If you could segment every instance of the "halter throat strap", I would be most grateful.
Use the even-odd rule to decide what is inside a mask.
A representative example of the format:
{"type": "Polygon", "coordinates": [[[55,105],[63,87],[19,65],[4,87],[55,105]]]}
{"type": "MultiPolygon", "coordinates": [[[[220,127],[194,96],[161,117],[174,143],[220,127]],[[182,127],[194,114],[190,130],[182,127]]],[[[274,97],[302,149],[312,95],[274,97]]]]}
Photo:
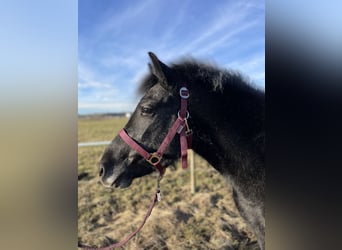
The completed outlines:
{"type": "Polygon", "coordinates": [[[161,165],[161,161],[164,153],[171,142],[177,133],[180,135],[181,158],[182,162],[182,167],[183,169],[187,168],[187,149],[190,148],[192,132],[189,127],[187,121],[189,114],[187,107],[189,95],[189,92],[184,83],[178,92],[181,98],[181,105],[177,118],[169,130],[167,134],[156,152],[149,153],[134,140],[134,139],[130,137],[125,129],[122,129],[119,134],[119,135],[123,141],[138,153],[149,163],[159,171],[161,178],[165,172],[165,167],[161,165]]]}

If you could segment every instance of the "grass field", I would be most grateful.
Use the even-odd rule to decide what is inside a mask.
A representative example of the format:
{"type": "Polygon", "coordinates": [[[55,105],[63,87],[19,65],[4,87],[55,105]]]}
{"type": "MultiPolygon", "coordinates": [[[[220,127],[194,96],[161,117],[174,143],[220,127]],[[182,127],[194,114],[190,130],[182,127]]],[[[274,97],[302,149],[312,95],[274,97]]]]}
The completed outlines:
{"type": "MultiPolygon", "coordinates": [[[[255,249],[255,239],[239,215],[231,196],[231,187],[227,181],[203,159],[195,155],[196,194],[190,194],[190,172],[179,167],[179,163],[174,167],[169,167],[161,183],[162,199],[156,206],[146,224],[140,233],[121,249],[223,249],[255,249]]],[[[102,246],[110,243],[119,241],[131,232],[138,226],[147,210],[156,185],[156,174],[136,179],[128,189],[109,189],[102,186],[97,178],[98,172],[96,164],[106,146],[97,146],[95,147],[81,147],[78,151],[78,174],[83,177],[78,181],[78,241],[90,245],[102,246]]],[[[94,117],[96,118],[79,118],[78,125],[78,142],[110,141],[127,122],[127,118],[94,117]]]]}

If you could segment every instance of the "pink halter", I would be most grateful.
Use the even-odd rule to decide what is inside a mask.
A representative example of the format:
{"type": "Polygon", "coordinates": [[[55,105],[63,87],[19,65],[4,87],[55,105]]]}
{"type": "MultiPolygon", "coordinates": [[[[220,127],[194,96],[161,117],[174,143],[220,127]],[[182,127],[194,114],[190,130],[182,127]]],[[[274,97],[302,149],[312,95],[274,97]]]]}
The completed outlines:
{"type": "Polygon", "coordinates": [[[179,94],[181,98],[181,107],[176,120],[171,127],[163,141],[157,151],[152,153],[149,153],[138,144],[128,135],[125,129],[122,129],[119,134],[123,141],[127,144],[144,158],[148,162],[153,166],[159,171],[161,178],[165,172],[165,167],[162,166],[160,162],[162,158],[164,153],[171,142],[177,133],[180,135],[181,156],[182,164],[183,169],[187,168],[187,149],[191,148],[192,138],[192,131],[189,127],[187,120],[189,117],[189,113],[187,110],[187,101],[190,95],[188,90],[184,84],[179,90],[179,94]]]}

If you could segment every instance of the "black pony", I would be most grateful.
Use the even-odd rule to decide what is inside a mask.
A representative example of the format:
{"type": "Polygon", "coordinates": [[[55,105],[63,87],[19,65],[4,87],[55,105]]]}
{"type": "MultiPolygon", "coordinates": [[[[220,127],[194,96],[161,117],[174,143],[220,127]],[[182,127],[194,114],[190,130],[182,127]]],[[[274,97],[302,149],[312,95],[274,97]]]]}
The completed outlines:
{"type": "MultiPolygon", "coordinates": [[[[264,124],[265,108],[264,93],[248,84],[244,78],[238,73],[217,68],[191,60],[169,66],[161,62],[153,53],[149,53],[152,62],[150,66],[151,72],[145,79],[140,87],[140,92],[144,94],[130,119],[125,127],[126,133],[148,152],[156,151],[175,120],[180,107],[180,100],[179,91],[181,83],[185,83],[190,92],[188,107],[193,135],[192,149],[204,158],[218,171],[229,179],[234,189],[233,194],[236,205],[243,218],[251,225],[257,237],[260,248],[264,249],[265,220],[264,216],[265,184],[264,150],[265,142],[265,131],[264,124]]],[[[106,149],[100,161],[100,172],[101,180],[104,185],[124,188],[129,186],[135,178],[150,174],[155,169],[135,151],[124,142],[121,137],[117,135],[106,149]]],[[[180,147],[178,139],[172,141],[161,160],[161,165],[166,166],[173,164],[180,156],[180,147]]]]}

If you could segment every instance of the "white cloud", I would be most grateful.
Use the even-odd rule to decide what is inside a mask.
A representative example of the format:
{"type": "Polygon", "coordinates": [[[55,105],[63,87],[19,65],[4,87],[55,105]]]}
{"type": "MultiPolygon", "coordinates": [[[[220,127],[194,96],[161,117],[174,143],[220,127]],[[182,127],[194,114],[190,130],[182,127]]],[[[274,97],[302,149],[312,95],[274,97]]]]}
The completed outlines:
{"type": "Polygon", "coordinates": [[[96,33],[97,37],[94,39],[98,40],[102,38],[106,34],[115,32],[116,33],[120,32],[126,27],[126,23],[139,16],[146,14],[147,10],[153,8],[153,6],[159,2],[160,1],[150,0],[143,0],[145,1],[140,1],[136,4],[132,5],[129,5],[129,8],[128,8],[122,12],[113,12],[113,9],[109,9],[107,15],[110,17],[103,22],[99,23],[96,33]]]}
{"type": "Polygon", "coordinates": [[[236,26],[232,29],[234,25],[241,23],[245,19],[248,14],[247,8],[243,8],[239,2],[234,2],[234,4],[229,3],[228,5],[222,7],[222,9],[218,10],[218,17],[216,18],[204,28],[203,32],[198,38],[188,45],[189,49],[190,48],[198,46],[204,42],[208,40],[217,40],[215,39],[211,39],[215,36],[220,32],[227,32],[227,30],[236,30],[240,26],[236,26]]]}
{"type": "Polygon", "coordinates": [[[111,85],[107,83],[95,82],[84,82],[80,83],[79,81],[78,86],[79,89],[92,88],[102,88],[100,89],[104,88],[108,89],[112,87],[111,85]]]}
{"type": "Polygon", "coordinates": [[[79,102],[78,104],[78,108],[81,109],[93,109],[110,110],[117,111],[115,110],[120,110],[131,111],[135,109],[136,103],[130,102],[79,102]]]}
{"type": "MultiPolygon", "coordinates": [[[[156,44],[156,51],[162,55],[165,60],[170,60],[180,56],[188,55],[206,57],[210,57],[217,53],[226,53],[227,49],[234,44],[238,49],[240,46],[237,41],[241,40],[241,35],[255,32],[253,28],[263,25],[264,17],[258,18],[252,17],[253,10],[263,7],[255,4],[254,4],[249,1],[229,2],[226,5],[220,6],[210,14],[212,18],[205,21],[201,27],[194,27],[194,30],[190,30],[185,36],[180,39],[173,38],[168,41],[163,40],[163,43],[156,44]]],[[[171,32],[167,28],[162,32],[167,34],[168,37],[173,31],[174,27],[170,27],[171,32]]],[[[253,43],[252,39],[250,43],[253,43]]]]}
{"type": "Polygon", "coordinates": [[[224,66],[227,68],[235,69],[241,72],[247,76],[254,82],[259,86],[264,87],[265,85],[265,58],[264,54],[255,54],[238,61],[234,61],[224,66]]]}
{"type": "Polygon", "coordinates": [[[200,54],[206,54],[211,51],[219,49],[223,47],[227,48],[230,44],[236,44],[237,38],[236,38],[238,34],[251,28],[256,25],[259,21],[251,20],[253,21],[246,22],[242,24],[238,27],[234,29],[230,29],[232,30],[226,34],[215,39],[212,39],[213,41],[206,44],[203,48],[198,50],[197,53],[200,54]]]}
{"type": "Polygon", "coordinates": [[[210,59],[215,61],[216,56],[223,67],[235,68],[248,76],[259,85],[264,85],[265,78],[264,67],[264,55],[262,50],[262,55],[244,55],[247,50],[251,51],[255,48],[259,48],[253,53],[259,52],[261,41],[260,35],[256,35],[255,28],[262,30],[264,25],[262,16],[264,6],[264,2],[246,1],[226,1],[221,4],[212,4],[204,18],[200,17],[192,26],[187,23],[192,12],[192,6],[198,1],[189,0],[177,1],[167,10],[168,6],[165,2],[153,0],[139,1],[130,7],[127,3],[120,12],[113,9],[115,5],[111,5],[99,20],[90,36],[80,38],[82,45],[80,50],[79,69],[79,108],[94,109],[133,109],[136,105],[130,102],[134,97],[136,86],[143,75],[148,72],[147,64],[149,60],[147,53],[150,50],[156,53],[161,60],[167,63],[186,55],[190,55],[196,58],[210,59]],[[165,18],[162,23],[169,24],[160,28],[158,25],[161,20],[160,18],[165,18]],[[150,25],[154,23],[158,30],[154,30],[154,25],[150,25]],[[235,60],[227,65],[228,60],[235,60]],[[169,10],[177,10],[173,12],[169,10]],[[168,21],[171,17],[172,21],[168,21]]]}

